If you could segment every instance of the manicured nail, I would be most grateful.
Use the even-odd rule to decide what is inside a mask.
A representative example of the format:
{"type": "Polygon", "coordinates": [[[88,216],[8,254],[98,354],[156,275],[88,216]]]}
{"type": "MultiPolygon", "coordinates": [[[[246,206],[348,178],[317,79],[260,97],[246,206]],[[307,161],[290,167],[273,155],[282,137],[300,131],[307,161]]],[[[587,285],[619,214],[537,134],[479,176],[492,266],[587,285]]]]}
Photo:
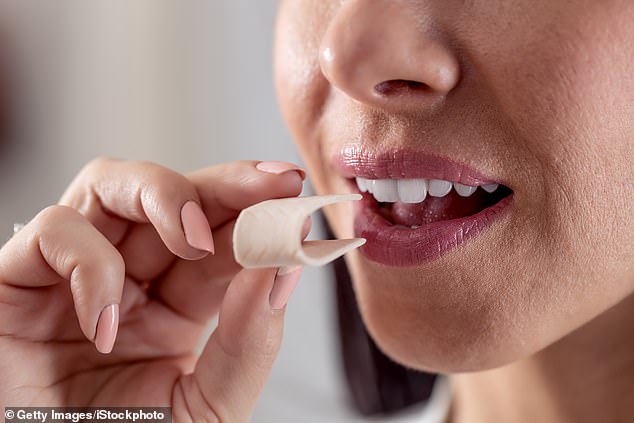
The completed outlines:
{"type": "Polygon", "coordinates": [[[103,309],[99,317],[96,330],[95,343],[96,349],[103,354],[108,354],[112,351],[118,331],[119,321],[119,304],[112,304],[103,309]]]}
{"type": "Polygon", "coordinates": [[[182,224],[186,240],[190,246],[197,249],[210,252],[212,255],[215,251],[213,237],[207,218],[199,205],[194,201],[188,201],[183,207],[181,211],[181,216],[182,224]]]}
{"type": "Polygon", "coordinates": [[[294,164],[286,162],[276,161],[268,161],[264,162],[261,162],[256,165],[256,168],[261,171],[272,174],[279,175],[290,171],[294,171],[298,172],[302,180],[304,180],[306,175],[304,170],[300,167],[294,164]]]}
{"type": "Polygon", "coordinates": [[[279,310],[284,308],[298,281],[303,269],[302,265],[297,267],[287,268],[280,268],[275,278],[274,284],[269,297],[270,306],[274,310],[279,310]]]}

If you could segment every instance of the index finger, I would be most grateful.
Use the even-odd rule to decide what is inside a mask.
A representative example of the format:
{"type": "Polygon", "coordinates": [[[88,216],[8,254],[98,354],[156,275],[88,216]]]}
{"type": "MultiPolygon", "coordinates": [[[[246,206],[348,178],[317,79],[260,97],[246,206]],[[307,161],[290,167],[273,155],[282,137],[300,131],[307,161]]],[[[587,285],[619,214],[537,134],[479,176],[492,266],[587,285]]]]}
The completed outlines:
{"type": "MultiPolygon", "coordinates": [[[[195,191],[205,217],[213,231],[222,231],[224,225],[235,218],[241,210],[253,204],[269,199],[296,196],[301,192],[302,187],[303,171],[294,164],[275,162],[273,167],[269,167],[271,162],[241,161],[222,164],[191,173],[187,180],[195,191]]],[[[131,230],[124,241],[118,247],[125,260],[128,273],[138,280],[150,280],[163,273],[167,267],[173,264],[168,251],[158,241],[158,234],[146,225],[139,225],[131,230]]],[[[230,267],[231,262],[222,262],[226,265],[230,267]]]]}
{"type": "Polygon", "coordinates": [[[156,230],[167,248],[174,254],[180,257],[190,259],[198,259],[213,251],[213,240],[211,231],[201,208],[195,187],[183,175],[154,163],[128,161],[100,158],[89,163],[78,175],[61,198],[60,204],[68,206],[80,212],[113,244],[118,245],[128,234],[131,223],[150,223],[156,230]]]}
{"type": "Polygon", "coordinates": [[[220,226],[235,218],[241,210],[259,202],[270,199],[292,197],[298,196],[302,190],[302,183],[305,177],[304,171],[296,165],[289,163],[279,162],[237,161],[221,166],[217,166],[192,172],[186,176],[196,188],[204,211],[212,228],[220,226]]]}

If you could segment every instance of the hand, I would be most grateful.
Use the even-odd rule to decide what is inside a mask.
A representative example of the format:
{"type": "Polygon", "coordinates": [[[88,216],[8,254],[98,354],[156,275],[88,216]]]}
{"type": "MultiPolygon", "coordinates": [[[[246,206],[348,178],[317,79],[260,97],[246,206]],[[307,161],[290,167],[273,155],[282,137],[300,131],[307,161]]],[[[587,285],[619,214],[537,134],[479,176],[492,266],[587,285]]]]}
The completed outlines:
{"type": "Polygon", "coordinates": [[[44,210],[0,249],[0,406],[172,406],[174,422],[243,421],[248,420],[280,346],[285,302],[301,270],[276,278],[276,269],[242,270],[233,259],[231,244],[232,227],[240,210],[265,199],[297,196],[301,191],[303,172],[292,166],[237,162],[209,168],[184,176],[154,164],[99,159],[84,167],[57,205],[44,210]],[[212,319],[219,312],[219,325],[208,340],[205,335],[212,319]]]}

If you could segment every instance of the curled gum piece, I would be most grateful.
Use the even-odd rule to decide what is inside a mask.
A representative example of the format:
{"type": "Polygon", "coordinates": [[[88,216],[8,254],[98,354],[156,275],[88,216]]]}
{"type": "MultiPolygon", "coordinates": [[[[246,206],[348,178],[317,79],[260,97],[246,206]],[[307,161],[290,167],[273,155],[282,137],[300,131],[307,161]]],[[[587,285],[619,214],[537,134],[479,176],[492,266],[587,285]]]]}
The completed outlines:
{"type": "Polygon", "coordinates": [[[233,247],[235,260],[245,268],[284,267],[303,265],[317,266],[326,264],[363,245],[366,240],[362,238],[325,240],[302,240],[301,234],[306,218],[319,209],[328,205],[346,201],[359,200],[363,197],[358,194],[332,195],[300,197],[266,200],[243,210],[238,217],[233,231],[233,247]]]}

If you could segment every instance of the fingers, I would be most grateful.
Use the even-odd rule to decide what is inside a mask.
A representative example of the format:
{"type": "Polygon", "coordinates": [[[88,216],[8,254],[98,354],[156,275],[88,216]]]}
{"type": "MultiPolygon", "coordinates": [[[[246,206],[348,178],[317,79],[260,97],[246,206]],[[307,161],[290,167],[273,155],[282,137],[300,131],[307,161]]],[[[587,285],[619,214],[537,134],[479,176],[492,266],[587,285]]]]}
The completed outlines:
{"type": "Polygon", "coordinates": [[[190,320],[203,324],[208,323],[211,318],[217,314],[230,280],[240,271],[241,267],[235,262],[231,245],[232,234],[235,221],[231,221],[215,231],[215,238],[218,250],[214,256],[210,255],[198,261],[178,261],[156,282],[151,292],[152,296],[156,295],[165,304],[171,309],[190,320]]]}
{"type": "Polygon", "coordinates": [[[219,421],[248,422],[263,385],[270,373],[282,339],[284,309],[289,296],[301,274],[301,268],[285,275],[277,275],[274,269],[242,270],[230,284],[221,308],[218,326],[204,349],[193,374],[181,377],[174,391],[173,410],[176,421],[219,421]]]}
{"type": "MultiPolygon", "coordinates": [[[[161,299],[165,303],[173,310],[191,320],[204,324],[208,322],[217,312],[229,282],[241,268],[233,256],[232,237],[235,220],[227,223],[215,232],[215,238],[218,249],[217,254],[198,261],[180,261],[174,264],[161,278],[156,287],[155,291],[161,299]]],[[[310,232],[312,219],[308,217],[304,225],[301,236],[303,240],[310,232]]]]}
{"type": "MultiPolygon", "coordinates": [[[[162,273],[174,263],[177,259],[161,240],[160,236],[154,227],[150,224],[140,224],[131,229],[125,240],[118,247],[118,248],[126,263],[126,273],[138,281],[150,281],[162,273]]],[[[218,245],[217,234],[214,234],[214,244],[218,245]]],[[[190,260],[182,260],[183,262],[192,263],[197,262],[190,260]]],[[[214,256],[210,254],[201,260],[214,256]]]]}
{"type": "Polygon", "coordinates": [[[59,203],[76,209],[88,218],[113,244],[117,245],[126,235],[129,221],[139,223],[151,223],[164,243],[171,252],[182,258],[197,259],[214,250],[213,239],[207,220],[200,207],[200,202],[196,189],[183,175],[152,163],[121,161],[109,159],[97,159],[89,164],[82,170],[61,199],[59,203]]]}
{"type": "Polygon", "coordinates": [[[236,218],[239,212],[243,209],[265,200],[276,198],[294,197],[301,193],[304,173],[300,168],[295,165],[277,162],[238,161],[198,171],[189,174],[188,178],[196,188],[207,217],[212,228],[236,218]],[[277,166],[269,166],[270,162],[277,166]]]}
{"type": "Polygon", "coordinates": [[[240,210],[265,199],[295,196],[301,192],[304,173],[295,165],[275,162],[273,167],[263,165],[268,162],[235,162],[216,166],[193,173],[190,180],[170,170],[154,164],[143,162],[130,162],[107,159],[97,159],[86,166],[75,179],[62,198],[60,203],[77,209],[115,245],[119,248],[128,266],[128,273],[136,280],[149,280],[161,274],[173,261],[172,253],[184,259],[200,259],[206,255],[205,250],[215,250],[208,219],[212,218],[211,224],[214,228],[237,216],[240,210]],[[130,222],[142,224],[130,226],[130,222]],[[197,205],[203,205],[204,212],[197,205]]]}
{"type": "MultiPolygon", "coordinates": [[[[53,308],[63,309],[64,298],[60,291],[46,289],[64,283],[68,283],[81,330],[89,340],[94,341],[98,350],[105,353],[112,349],[118,326],[118,305],[121,299],[125,275],[124,261],[116,249],[87,219],[71,208],[60,206],[52,206],[41,212],[0,250],[0,282],[4,287],[3,291],[14,307],[33,310],[33,300],[39,300],[37,314],[30,313],[22,322],[22,329],[28,333],[30,327],[46,323],[47,311],[54,315],[53,308]]],[[[24,332],[15,335],[25,336],[24,332]]]]}
{"type": "MultiPolygon", "coordinates": [[[[188,177],[198,194],[206,216],[214,232],[214,242],[217,247],[215,252],[223,257],[228,256],[233,261],[230,251],[220,251],[224,246],[231,247],[231,243],[221,243],[216,232],[230,221],[235,219],[242,209],[264,200],[296,196],[302,191],[302,174],[294,164],[277,165],[278,173],[264,172],[257,167],[268,162],[240,161],[215,166],[192,173],[188,177]],[[280,169],[289,169],[280,173],[280,169]]],[[[128,274],[138,280],[149,280],[163,274],[172,262],[168,250],[161,245],[157,245],[156,240],[160,238],[150,225],[137,225],[128,234],[125,240],[117,245],[127,264],[128,274]]],[[[203,262],[216,265],[224,263],[224,259],[216,260],[208,255],[203,262]]],[[[234,268],[234,272],[222,280],[225,285],[238,270],[234,268]]],[[[217,274],[220,270],[216,268],[199,274],[217,274]]],[[[186,262],[183,266],[190,267],[186,262]]],[[[180,266],[180,260],[175,264],[180,266]]],[[[198,278],[195,283],[201,283],[198,278]]]]}

